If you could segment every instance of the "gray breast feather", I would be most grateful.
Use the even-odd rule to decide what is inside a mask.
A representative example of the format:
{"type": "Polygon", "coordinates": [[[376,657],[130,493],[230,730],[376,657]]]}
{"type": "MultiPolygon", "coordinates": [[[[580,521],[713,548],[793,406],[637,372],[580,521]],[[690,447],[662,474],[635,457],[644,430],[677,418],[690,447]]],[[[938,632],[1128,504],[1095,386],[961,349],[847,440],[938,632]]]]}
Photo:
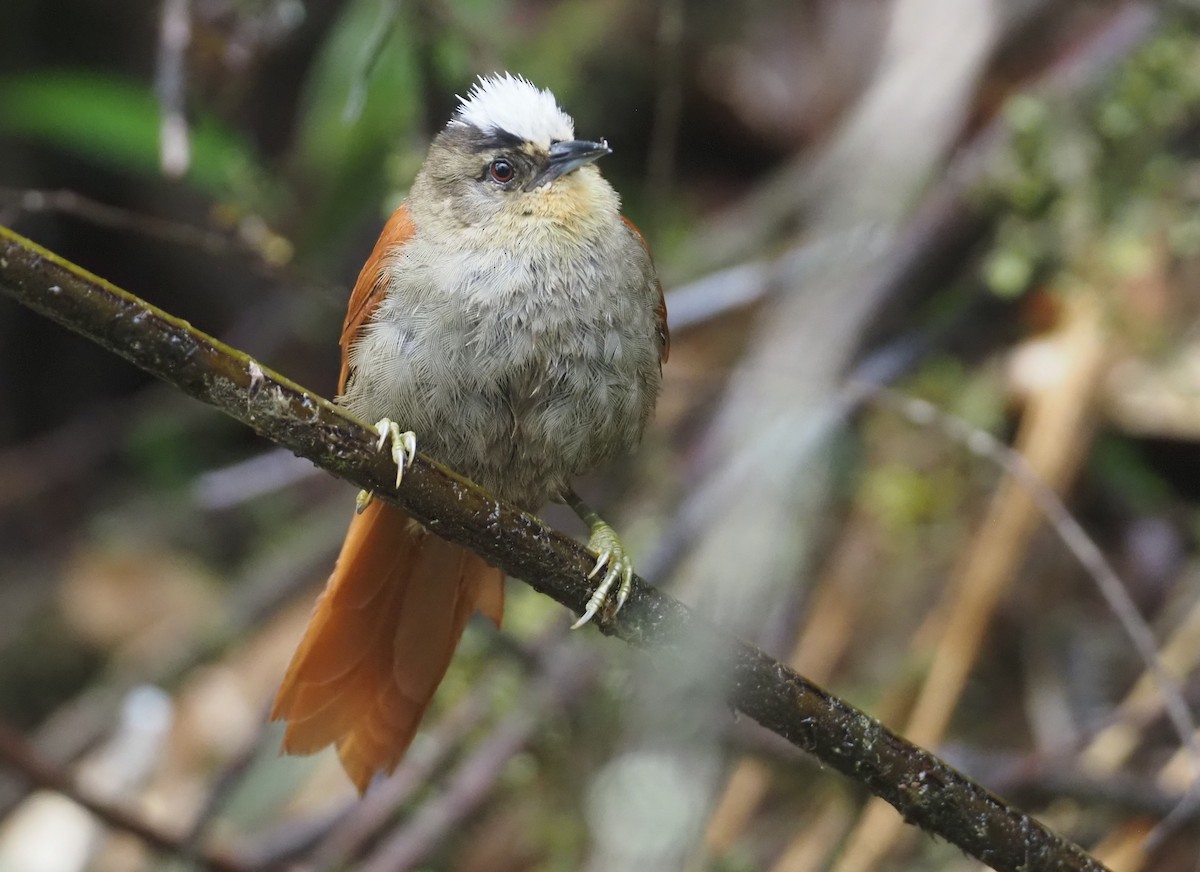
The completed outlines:
{"type": "Polygon", "coordinates": [[[657,287],[645,248],[621,225],[623,261],[607,262],[584,249],[567,264],[481,252],[447,251],[414,239],[388,265],[389,293],[350,352],[351,376],[342,402],[357,416],[372,422],[386,416],[417,433],[419,448],[502,496],[532,509],[557,496],[572,478],[633,447],[640,438],[660,387],[656,315],[657,287]]]}

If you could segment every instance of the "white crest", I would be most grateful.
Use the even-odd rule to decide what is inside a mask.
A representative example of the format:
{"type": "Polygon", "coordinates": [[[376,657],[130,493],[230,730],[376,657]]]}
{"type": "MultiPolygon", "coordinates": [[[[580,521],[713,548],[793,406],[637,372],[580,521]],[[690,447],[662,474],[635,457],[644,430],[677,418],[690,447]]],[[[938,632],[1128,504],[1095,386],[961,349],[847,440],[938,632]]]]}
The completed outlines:
{"type": "Polygon", "coordinates": [[[574,138],[573,119],[560,109],[553,94],[548,89],[540,89],[523,77],[504,73],[487,77],[481,76],[464,98],[460,96],[461,104],[449,124],[467,124],[487,133],[503,131],[547,149],[552,141],[568,141],[574,138]]]}

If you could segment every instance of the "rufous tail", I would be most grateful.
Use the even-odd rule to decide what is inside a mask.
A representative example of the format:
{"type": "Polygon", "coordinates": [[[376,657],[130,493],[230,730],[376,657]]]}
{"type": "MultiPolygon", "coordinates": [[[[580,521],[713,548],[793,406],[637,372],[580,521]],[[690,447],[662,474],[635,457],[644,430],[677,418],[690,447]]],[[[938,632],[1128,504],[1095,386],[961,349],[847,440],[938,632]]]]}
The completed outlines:
{"type": "Polygon", "coordinates": [[[504,574],[467,550],[441,539],[394,507],[377,500],[353,519],[336,565],[286,673],[270,716],[287,722],[282,750],[291,754],[308,754],[335,743],[344,770],[362,793],[377,771],[392,772],[414,737],[423,714],[444,675],[469,617],[478,609],[499,625],[502,616],[504,574]]]}

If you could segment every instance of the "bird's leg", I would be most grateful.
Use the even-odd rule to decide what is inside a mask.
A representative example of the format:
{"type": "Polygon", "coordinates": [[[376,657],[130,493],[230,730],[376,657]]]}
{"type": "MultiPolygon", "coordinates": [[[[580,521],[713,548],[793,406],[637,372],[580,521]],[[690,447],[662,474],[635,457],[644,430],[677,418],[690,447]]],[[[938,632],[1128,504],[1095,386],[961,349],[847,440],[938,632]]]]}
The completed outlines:
{"type": "MultiPolygon", "coordinates": [[[[374,425],[380,437],[376,448],[382,450],[389,441],[391,456],[397,467],[396,487],[400,487],[405,469],[411,466],[417,452],[416,434],[412,431],[401,431],[396,423],[385,417],[374,425]]],[[[374,496],[368,490],[360,490],[356,498],[356,513],[364,512],[374,496]]]]}
{"type": "Polygon", "coordinates": [[[563,496],[564,502],[589,526],[590,532],[587,548],[597,554],[597,561],[588,576],[589,580],[605,569],[604,575],[590,599],[582,616],[571,626],[574,630],[589,622],[607,602],[613,587],[620,580],[612,611],[614,615],[624,604],[631,590],[634,571],[632,560],[615,530],[598,516],[571,488],[563,496]]]}

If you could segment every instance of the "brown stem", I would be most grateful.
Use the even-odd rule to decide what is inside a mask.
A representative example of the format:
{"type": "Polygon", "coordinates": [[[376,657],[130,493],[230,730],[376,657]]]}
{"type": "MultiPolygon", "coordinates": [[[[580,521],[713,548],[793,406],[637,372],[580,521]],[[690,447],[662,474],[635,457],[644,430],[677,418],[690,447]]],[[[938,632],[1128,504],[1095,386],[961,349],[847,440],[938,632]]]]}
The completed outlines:
{"type": "MultiPolygon", "coordinates": [[[[394,486],[394,468],[386,453],[376,450],[377,433],[328,402],[182,322],[0,226],[0,291],[110,350],[183,391],[216,407],[321,467],[396,504],[443,537],[473,549],[499,567],[578,613],[582,611],[591,592],[586,576],[595,559],[582,546],[424,457],[418,457],[398,491],[394,486]]],[[[729,676],[729,704],[890,802],[908,820],[942,837],[1001,872],[1105,869],[1096,859],[936,758],[766,655],[697,618],[679,602],[636,579],[626,607],[614,618],[599,616],[598,629],[696,670],[696,663],[710,664],[708,674],[729,676]]]]}

